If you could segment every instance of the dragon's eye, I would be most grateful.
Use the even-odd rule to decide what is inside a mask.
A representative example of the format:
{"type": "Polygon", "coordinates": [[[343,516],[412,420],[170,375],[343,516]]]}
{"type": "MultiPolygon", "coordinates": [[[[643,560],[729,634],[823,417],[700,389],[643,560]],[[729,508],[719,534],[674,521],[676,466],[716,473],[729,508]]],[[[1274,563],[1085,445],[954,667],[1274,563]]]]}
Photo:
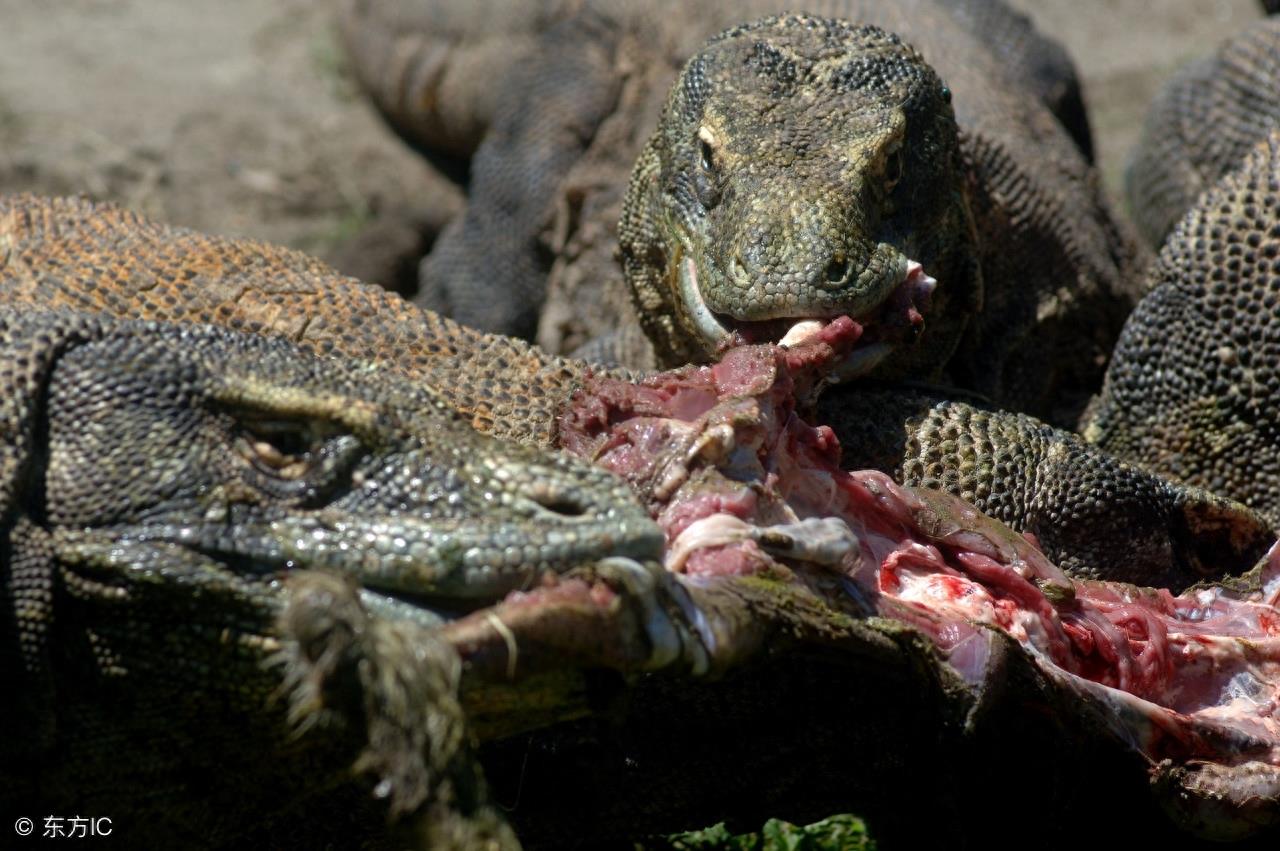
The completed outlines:
{"type": "Polygon", "coordinates": [[[240,430],[235,443],[238,452],[259,472],[285,479],[297,479],[305,475],[314,450],[323,438],[309,423],[242,415],[239,422],[240,430]]]}
{"type": "Polygon", "coordinates": [[[714,176],[716,168],[716,137],[709,127],[704,126],[698,129],[697,137],[699,145],[699,165],[703,173],[710,177],[714,176]]]}
{"type": "Polygon", "coordinates": [[[693,176],[693,187],[698,200],[704,210],[710,210],[717,205],[720,195],[720,190],[716,159],[716,137],[708,127],[701,127],[698,132],[698,169],[693,176]]]}
{"type": "Polygon", "coordinates": [[[891,192],[902,179],[905,167],[903,150],[900,144],[889,151],[886,157],[884,176],[886,192],[891,192]]]}
{"type": "Polygon", "coordinates": [[[710,173],[714,171],[714,154],[710,144],[705,140],[700,140],[700,166],[704,172],[710,173]]]}
{"type": "Polygon", "coordinates": [[[365,452],[362,442],[337,424],[318,419],[283,419],[241,411],[236,413],[237,428],[234,443],[235,450],[255,472],[257,485],[281,496],[289,495],[296,488],[303,489],[297,493],[320,494],[344,477],[365,452]]]}

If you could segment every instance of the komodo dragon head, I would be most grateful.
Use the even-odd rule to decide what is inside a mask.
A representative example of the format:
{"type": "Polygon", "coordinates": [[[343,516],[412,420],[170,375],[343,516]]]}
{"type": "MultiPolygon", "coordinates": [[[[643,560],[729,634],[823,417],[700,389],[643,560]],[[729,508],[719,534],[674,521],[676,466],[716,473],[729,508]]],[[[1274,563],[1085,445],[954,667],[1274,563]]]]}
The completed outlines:
{"type": "MultiPolygon", "coordinates": [[[[2,714],[23,719],[2,748],[7,769],[33,761],[22,787],[44,805],[118,802],[139,819],[152,801],[159,821],[172,825],[182,807],[196,806],[214,823],[248,819],[242,787],[236,770],[272,773],[260,806],[271,813],[293,794],[332,787],[313,761],[290,767],[281,751],[312,753],[292,739],[283,718],[291,703],[298,719],[314,715],[316,706],[300,705],[281,672],[266,663],[288,648],[279,620],[300,580],[318,570],[358,587],[361,606],[384,621],[415,626],[436,623],[430,609],[468,610],[559,572],[609,556],[657,557],[662,535],[620,479],[569,456],[503,443],[473,431],[429,390],[362,361],[312,356],[284,341],[214,328],[0,309],[0,548],[4,596],[0,669],[8,682],[2,714]],[[203,791],[165,798],[194,780],[203,791]]],[[[376,707],[407,730],[429,709],[409,701],[376,707]]],[[[355,667],[361,677],[378,675],[372,652],[355,667]]],[[[407,657],[428,668],[431,650],[421,646],[407,657]]],[[[351,771],[353,752],[336,769],[351,771]]]]}
{"type": "Polygon", "coordinates": [[[948,88],[916,50],[877,27],[789,14],[739,26],[716,36],[688,62],[673,88],[658,127],[633,171],[620,228],[625,273],[660,359],[671,364],[705,359],[733,338],[759,342],[780,340],[799,320],[849,315],[865,326],[863,339],[846,368],[846,374],[929,375],[950,356],[979,293],[955,118],[948,88]]]}

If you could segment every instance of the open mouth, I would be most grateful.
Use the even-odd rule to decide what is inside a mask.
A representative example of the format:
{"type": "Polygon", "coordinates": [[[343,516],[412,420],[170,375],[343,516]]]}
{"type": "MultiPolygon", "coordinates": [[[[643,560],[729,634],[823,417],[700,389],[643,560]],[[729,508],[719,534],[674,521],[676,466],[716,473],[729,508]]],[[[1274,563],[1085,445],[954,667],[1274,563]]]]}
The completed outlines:
{"type": "MultiPolygon", "coordinates": [[[[913,342],[924,331],[925,319],[937,281],[927,274],[919,262],[907,259],[899,281],[876,307],[864,314],[853,317],[862,328],[861,337],[844,362],[832,368],[832,375],[838,380],[847,380],[867,374],[896,348],[913,342]]],[[[678,265],[679,290],[686,310],[694,325],[707,343],[716,350],[747,344],[774,343],[790,347],[803,344],[834,317],[798,316],[756,321],[741,320],[711,309],[701,292],[697,263],[688,255],[678,265]]]]}
{"type": "Polygon", "coordinates": [[[795,412],[798,393],[854,350],[862,338],[855,322],[841,318],[810,331],[792,347],[756,345],[732,349],[715,366],[682,368],[632,384],[602,377],[588,384],[561,421],[562,445],[629,479],[666,535],[665,570],[688,586],[761,575],[815,589],[833,608],[902,621],[930,638],[950,667],[976,690],[992,675],[993,635],[1016,644],[1073,712],[1099,719],[1098,727],[1146,758],[1154,776],[1176,777],[1174,811],[1201,809],[1212,830],[1247,832],[1280,817],[1280,547],[1273,550],[1245,590],[1203,586],[1180,594],[1115,582],[1075,580],[1054,566],[1032,543],[953,496],[901,486],[875,471],[846,472],[839,467],[839,446],[830,428],[805,424],[795,412]]]}

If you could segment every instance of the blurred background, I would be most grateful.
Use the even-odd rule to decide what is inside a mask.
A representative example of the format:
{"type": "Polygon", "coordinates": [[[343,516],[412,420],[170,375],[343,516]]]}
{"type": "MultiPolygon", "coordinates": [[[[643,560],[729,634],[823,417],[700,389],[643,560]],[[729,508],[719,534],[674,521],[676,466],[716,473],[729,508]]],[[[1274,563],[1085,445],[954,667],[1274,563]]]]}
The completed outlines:
{"type": "MultiPolygon", "coordinates": [[[[440,180],[382,124],[347,72],[328,3],[321,0],[57,0],[0,0],[0,192],[82,193],[119,202],[152,217],[214,233],[253,237],[306,250],[359,277],[391,284],[410,276],[426,246],[422,233],[461,203],[456,189],[440,180]]],[[[1150,99],[1162,81],[1185,60],[1206,53],[1262,12],[1254,0],[1009,0],[1069,49],[1083,78],[1100,168],[1117,204],[1124,163],[1150,99]]]]}

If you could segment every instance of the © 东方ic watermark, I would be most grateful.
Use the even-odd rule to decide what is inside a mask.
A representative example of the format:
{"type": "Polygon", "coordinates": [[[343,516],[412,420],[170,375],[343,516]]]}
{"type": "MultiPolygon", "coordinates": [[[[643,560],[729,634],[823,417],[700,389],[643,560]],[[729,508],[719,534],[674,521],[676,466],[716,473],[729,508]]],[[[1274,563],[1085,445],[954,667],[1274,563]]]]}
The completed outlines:
{"type": "Polygon", "coordinates": [[[76,816],[66,817],[49,815],[43,818],[43,827],[38,827],[32,819],[25,817],[18,818],[13,826],[18,836],[28,836],[37,835],[45,839],[80,839],[111,835],[113,829],[111,817],[90,817],[76,816]]]}

